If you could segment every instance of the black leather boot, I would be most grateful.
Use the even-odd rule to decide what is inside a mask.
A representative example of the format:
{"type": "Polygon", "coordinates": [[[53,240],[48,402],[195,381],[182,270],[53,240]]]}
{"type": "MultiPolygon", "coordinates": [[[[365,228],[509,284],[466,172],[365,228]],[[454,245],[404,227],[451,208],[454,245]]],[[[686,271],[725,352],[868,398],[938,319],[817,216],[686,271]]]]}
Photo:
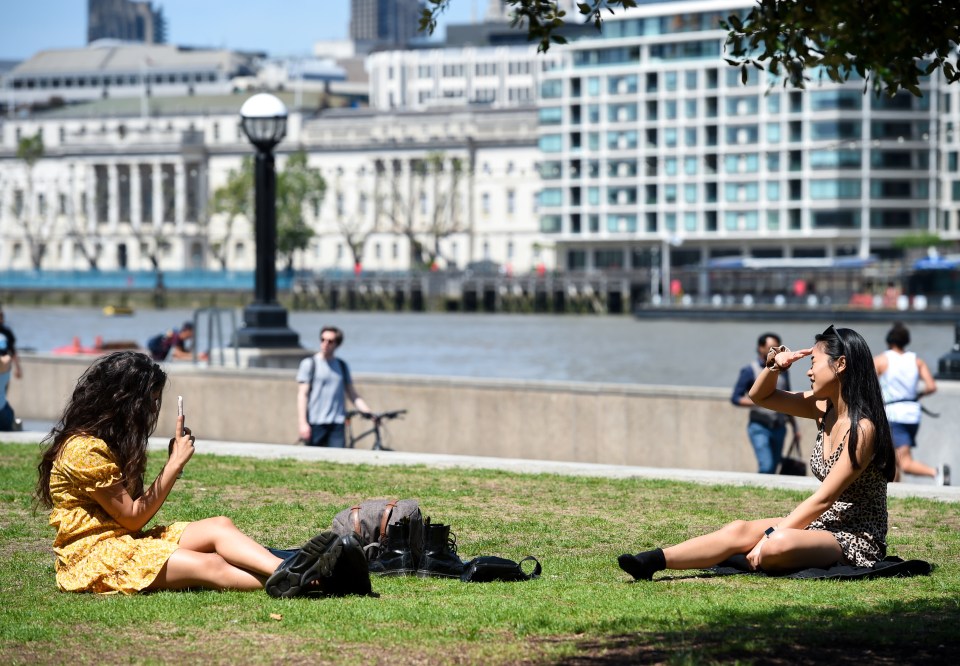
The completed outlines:
{"type": "Polygon", "coordinates": [[[411,549],[410,536],[411,525],[409,520],[405,520],[387,526],[385,541],[378,555],[370,561],[369,568],[371,573],[386,576],[399,576],[412,575],[416,573],[417,568],[413,553],[411,549]]]}
{"type": "Polygon", "coordinates": [[[423,553],[418,563],[417,576],[422,577],[442,577],[459,578],[464,570],[464,562],[458,557],[456,549],[455,536],[451,536],[449,525],[439,524],[430,524],[425,520],[424,525],[423,553]]]}

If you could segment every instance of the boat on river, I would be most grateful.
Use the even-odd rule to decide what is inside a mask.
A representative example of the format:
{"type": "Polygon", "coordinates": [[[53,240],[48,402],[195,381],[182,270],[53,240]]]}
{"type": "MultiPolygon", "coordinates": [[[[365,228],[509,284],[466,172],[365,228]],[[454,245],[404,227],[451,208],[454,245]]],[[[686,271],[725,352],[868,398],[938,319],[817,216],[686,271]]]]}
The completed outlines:
{"type": "Polygon", "coordinates": [[[130,316],[134,314],[134,309],[128,306],[116,305],[108,305],[103,308],[102,311],[104,315],[109,317],[116,316],[130,316]]]}
{"type": "Polygon", "coordinates": [[[137,342],[128,340],[104,341],[101,336],[96,336],[93,346],[88,347],[83,345],[79,336],[74,336],[71,344],[58,347],[52,350],[53,354],[65,356],[99,356],[113,351],[126,350],[136,350],[141,348],[137,342]]]}

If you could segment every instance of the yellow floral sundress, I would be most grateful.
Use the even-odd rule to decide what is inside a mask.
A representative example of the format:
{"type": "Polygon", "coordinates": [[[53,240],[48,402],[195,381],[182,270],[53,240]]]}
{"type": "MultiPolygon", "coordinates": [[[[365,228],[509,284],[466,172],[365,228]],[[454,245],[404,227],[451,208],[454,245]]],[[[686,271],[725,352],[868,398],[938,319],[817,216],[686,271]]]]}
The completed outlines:
{"type": "Polygon", "coordinates": [[[53,547],[56,558],[56,580],[60,590],[74,592],[115,593],[133,594],[149,586],[155,579],[171,554],[179,548],[178,543],[188,522],[177,522],[167,527],[158,526],[146,531],[132,531],[123,527],[106,512],[91,495],[91,491],[111,486],[121,480],[122,474],[111,451],[103,440],[89,436],[74,436],[67,441],[51,468],[50,486],[53,508],[48,522],[58,531],[53,547]]]}

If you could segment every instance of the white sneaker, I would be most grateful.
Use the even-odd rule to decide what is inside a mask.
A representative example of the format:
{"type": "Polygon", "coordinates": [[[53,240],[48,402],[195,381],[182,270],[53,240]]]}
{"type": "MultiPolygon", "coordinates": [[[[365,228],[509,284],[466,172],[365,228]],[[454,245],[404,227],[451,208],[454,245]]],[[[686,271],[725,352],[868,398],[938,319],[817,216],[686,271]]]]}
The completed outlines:
{"type": "Polygon", "coordinates": [[[935,484],[938,486],[951,486],[950,466],[945,464],[936,468],[935,484]]]}

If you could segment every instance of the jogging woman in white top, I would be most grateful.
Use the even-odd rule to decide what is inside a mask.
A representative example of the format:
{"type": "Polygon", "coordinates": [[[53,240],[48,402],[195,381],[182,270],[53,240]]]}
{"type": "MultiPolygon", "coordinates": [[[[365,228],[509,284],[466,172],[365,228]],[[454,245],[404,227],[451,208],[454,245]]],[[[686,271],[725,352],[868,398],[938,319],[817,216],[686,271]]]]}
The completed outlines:
{"type": "Polygon", "coordinates": [[[874,358],[874,365],[879,378],[887,415],[895,449],[897,465],[897,475],[895,480],[899,482],[902,473],[935,478],[938,485],[950,485],[949,467],[945,465],[938,468],[933,468],[912,458],[911,448],[916,446],[916,435],[921,421],[921,407],[918,399],[936,392],[936,385],[928,365],[914,353],[905,351],[911,339],[908,329],[900,322],[896,322],[887,334],[886,339],[889,349],[874,358]],[[923,381],[923,390],[918,389],[918,379],[923,381]]]}

